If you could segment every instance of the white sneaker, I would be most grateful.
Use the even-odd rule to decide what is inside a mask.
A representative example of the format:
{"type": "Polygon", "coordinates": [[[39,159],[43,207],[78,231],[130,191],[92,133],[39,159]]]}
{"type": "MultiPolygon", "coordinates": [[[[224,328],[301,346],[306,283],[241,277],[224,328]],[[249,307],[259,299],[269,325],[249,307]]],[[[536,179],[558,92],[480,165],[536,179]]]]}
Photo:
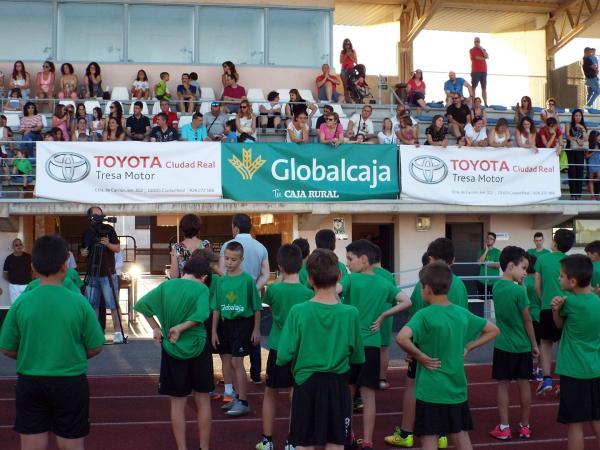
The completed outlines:
{"type": "Polygon", "coordinates": [[[122,344],[124,341],[122,332],[115,332],[114,335],[113,339],[113,343],[118,344],[122,344]]]}

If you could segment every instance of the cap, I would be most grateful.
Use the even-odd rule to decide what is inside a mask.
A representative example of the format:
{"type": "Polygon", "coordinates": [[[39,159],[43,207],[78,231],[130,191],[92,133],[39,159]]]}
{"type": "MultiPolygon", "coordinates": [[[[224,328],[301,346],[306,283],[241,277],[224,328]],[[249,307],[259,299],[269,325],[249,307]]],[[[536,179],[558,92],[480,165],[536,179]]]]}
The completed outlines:
{"type": "Polygon", "coordinates": [[[211,103],[211,107],[219,107],[220,105],[220,103],[218,102],[214,101],[211,103]]]}

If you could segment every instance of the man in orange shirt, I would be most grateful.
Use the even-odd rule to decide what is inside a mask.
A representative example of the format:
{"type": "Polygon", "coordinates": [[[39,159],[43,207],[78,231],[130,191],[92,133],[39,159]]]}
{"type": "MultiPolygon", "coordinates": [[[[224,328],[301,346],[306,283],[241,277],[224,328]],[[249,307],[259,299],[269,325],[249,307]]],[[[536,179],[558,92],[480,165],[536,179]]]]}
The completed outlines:
{"type": "Polygon", "coordinates": [[[331,72],[329,64],[322,64],[322,74],[316,78],[316,83],[319,100],[327,101],[328,102],[345,103],[345,96],[336,91],[338,86],[343,89],[342,83],[340,77],[331,72]]]}

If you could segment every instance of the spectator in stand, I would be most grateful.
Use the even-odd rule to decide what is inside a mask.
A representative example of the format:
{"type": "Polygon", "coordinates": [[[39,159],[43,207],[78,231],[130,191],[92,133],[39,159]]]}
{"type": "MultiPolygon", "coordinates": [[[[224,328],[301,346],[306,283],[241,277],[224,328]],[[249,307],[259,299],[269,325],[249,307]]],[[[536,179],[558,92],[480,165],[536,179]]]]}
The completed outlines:
{"type": "Polygon", "coordinates": [[[150,139],[151,142],[168,142],[177,141],[179,138],[177,130],[168,124],[168,116],[166,112],[161,112],[155,116],[157,125],[151,130],[150,139]]]}
{"type": "Polygon", "coordinates": [[[352,115],[349,121],[345,136],[350,139],[355,138],[358,133],[362,133],[365,137],[367,141],[377,143],[377,137],[374,131],[374,125],[370,117],[373,111],[371,105],[364,105],[362,109],[361,113],[356,113],[352,115]]]}
{"type": "Polygon", "coordinates": [[[481,84],[482,97],[486,107],[488,106],[487,99],[487,65],[486,61],[489,57],[487,51],[481,46],[479,37],[474,37],[474,47],[470,51],[471,66],[472,66],[471,72],[473,93],[475,96],[478,85],[481,84]]]}
{"type": "Polygon", "coordinates": [[[192,117],[192,122],[183,126],[181,130],[181,135],[180,140],[187,141],[207,141],[208,137],[206,129],[203,123],[203,116],[200,112],[195,112],[192,117]]]}
{"type": "Polygon", "coordinates": [[[143,108],[143,103],[139,100],[134,103],[133,114],[126,121],[126,133],[129,140],[138,141],[147,141],[150,134],[151,128],[150,121],[148,117],[142,114],[143,108]]]}
{"type": "Polygon", "coordinates": [[[301,97],[299,91],[294,88],[289,91],[290,102],[286,104],[285,108],[286,124],[290,125],[289,124],[294,117],[301,112],[306,112],[310,120],[317,110],[317,106],[314,104],[309,104],[306,100],[301,97]],[[310,110],[310,113],[307,111],[310,110]]]}
{"type": "Polygon", "coordinates": [[[238,137],[237,133],[236,122],[234,118],[225,122],[223,135],[222,139],[224,143],[238,143],[238,137]]]}
{"type": "Polygon", "coordinates": [[[52,139],[44,139],[46,140],[50,140],[58,142],[64,141],[65,139],[65,135],[63,135],[63,131],[60,128],[56,127],[52,127],[48,133],[47,134],[52,136],[52,139]]]}
{"type": "Polygon", "coordinates": [[[95,62],[91,62],[87,66],[83,80],[85,93],[85,98],[102,98],[104,93],[102,86],[102,79],[100,66],[95,62]]]}
{"type": "Polygon", "coordinates": [[[393,131],[396,135],[398,141],[400,138],[400,129],[402,125],[402,119],[405,117],[409,117],[411,121],[413,127],[416,127],[416,136],[418,136],[418,132],[419,122],[415,118],[410,115],[410,111],[404,104],[400,103],[396,105],[396,114],[390,118],[392,122],[393,131]]]}
{"type": "Polygon", "coordinates": [[[10,90],[8,101],[7,99],[4,105],[4,109],[12,111],[17,111],[21,110],[23,106],[22,103],[22,96],[20,88],[14,88],[10,90]]]}
{"type": "Polygon", "coordinates": [[[69,63],[63,63],[60,68],[61,76],[59,82],[59,87],[58,98],[62,100],[66,98],[68,99],[77,100],[78,98],[77,90],[78,84],[78,77],[75,75],[73,66],[69,63]]]}
{"type": "Polygon", "coordinates": [[[378,144],[396,144],[396,137],[394,133],[392,123],[390,118],[384,118],[382,125],[382,130],[377,134],[378,144]]]}
{"type": "Polygon", "coordinates": [[[329,103],[333,102],[338,103],[345,103],[345,96],[339,93],[337,88],[342,88],[343,92],[343,84],[340,77],[336,75],[332,71],[329,64],[322,64],[322,72],[316,79],[316,84],[318,95],[318,99],[322,101],[326,101],[329,103]]]}
{"type": "Polygon", "coordinates": [[[572,200],[580,200],[583,188],[585,161],[585,150],[589,144],[588,132],[584,119],[583,110],[579,109],[575,109],[572,113],[571,122],[565,125],[565,132],[567,143],[567,156],[569,165],[568,169],[569,187],[572,200]]]}
{"type": "Polygon", "coordinates": [[[226,102],[222,104],[225,113],[237,113],[240,109],[240,102],[246,98],[246,92],[245,88],[237,84],[238,78],[237,73],[225,75],[226,80],[226,85],[223,91],[221,100],[226,102]]]}
{"type": "Polygon", "coordinates": [[[472,120],[471,112],[468,106],[462,102],[462,98],[457,94],[452,94],[452,104],[447,108],[446,113],[451,133],[456,139],[464,134],[465,125],[472,120]]]}
{"type": "Polygon", "coordinates": [[[452,102],[452,95],[455,94],[460,95],[461,101],[464,97],[464,88],[467,87],[469,96],[468,100],[469,105],[473,96],[473,92],[472,87],[465,79],[461,77],[457,77],[455,72],[451,71],[449,73],[449,78],[444,84],[444,89],[446,96],[446,106],[450,106],[452,102]]]}
{"type": "Polygon", "coordinates": [[[508,121],[504,118],[499,118],[495,126],[491,129],[489,139],[489,147],[512,147],[512,141],[511,136],[508,125],[508,121]]]}
{"type": "Polygon", "coordinates": [[[227,116],[221,110],[220,103],[215,101],[211,103],[210,111],[206,115],[205,122],[207,125],[207,133],[210,140],[215,141],[219,141],[223,140],[224,136],[224,128],[225,124],[228,120],[227,116]]]}
{"type": "Polygon", "coordinates": [[[334,111],[332,106],[327,104],[322,107],[323,109],[323,114],[318,117],[315,125],[315,129],[318,131],[320,127],[324,122],[325,124],[326,115],[328,114],[332,114],[334,111]]]}
{"type": "Polygon", "coordinates": [[[515,107],[515,112],[514,119],[515,123],[519,124],[524,117],[533,117],[533,113],[532,102],[531,98],[528,96],[523,96],[519,104],[518,102],[515,107]]]}
{"type": "MultiPolygon", "coordinates": [[[[32,102],[28,102],[24,105],[23,112],[23,116],[20,122],[20,132],[22,136],[22,141],[25,142],[40,141],[42,137],[40,132],[43,128],[42,116],[38,112],[37,106],[32,102]]],[[[30,143],[23,146],[27,152],[27,157],[35,157],[35,150],[33,144],[30,143]]]]}
{"type": "Polygon", "coordinates": [[[270,91],[267,97],[267,102],[259,105],[260,119],[260,123],[262,128],[273,128],[277,129],[281,124],[281,112],[282,108],[279,102],[279,93],[275,91],[270,91]]]}
{"type": "Polygon", "coordinates": [[[287,128],[286,138],[286,142],[290,143],[298,143],[296,144],[308,143],[309,139],[309,134],[308,117],[305,111],[302,111],[295,115],[293,119],[290,123],[287,128]]]}
{"type": "Polygon", "coordinates": [[[407,82],[407,100],[409,105],[417,107],[417,114],[419,114],[421,109],[427,111],[427,106],[425,102],[426,89],[426,85],[423,79],[423,75],[421,70],[417,69],[413,74],[411,78],[407,82]]]}
{"type": "Polygon", "coordinates": [[[397,133],[395,133],[396,139],[396,143],[399,143],[407,145],[414,145],[418,146],[418,127],[414,125],[410,116],[404,116],[401,121],[401,126],[397,133]]]}
{"type": "Polygon", "coordinates": [[[340,73],[343,84],[344,90],[344,97],[349,98],[348,92],[349,78],[350,74],[354,68],[357,63],[357,56],[356,52],[353,48],[352,44],[350,40],[346,38],[343,42],[343,47],[340,53],[339,61],[341,65],[341,69],[340,73]]]}
{"type": "Polygon", "coordinates": [[[89,128],[88,123],[85,118],[78,118],[76,126],[71,136],[71,140],[74,142],[88,142],[92,141],[92,135],[89,128]]]}
{"type": "Polygon", "coordinates": [[[125,141],[125,132],[122,126],[120,121],[114,116],[110,116],[107,123],[107,128],[104,133],[103,138],[103,142],[116,141],[125,141]]]}
{"type": "Polygon", "coordinates": [[[0,73],[0,93],[3,93],[5,88],[5,77],[3,72],[1,70],[0,73]]]}
{"type": "Polygon", "coordinates": [[[190,72],[189,76],[190,80],[190,85],[195,87],[196,89],[196,98],[200,99],[201,97],[201,89],[198,80],[198,74],[195,72],[190,72]]]}
{"type": "Polygon", "coordinates": [[[549,117],[536,135],[536,146],[539,148],[555,148],[558,155],[562,154],[563,144],[562,132],[556,118],[552,117],[549,117]]]}
{"type": "Polygon", "coordinates": [[[9,294],[11,305],[15,302],[18,297],[25,289],[28,283],[32,281],[31,264],[31,255],[25,252],[23,243],[21,239],[17,238],[12,241],[12,253],[5,258],[3,269],[3,278],[9,282],[9,294]]]}
{"type": "Polygon", "coordinates": [[[484,107],[482,107],[482,102],[480,98],[476,97],[473,101],[473,106],[471,112],[471,116],[474,117],[480,117],[482,118],[484,122],[484,126],[487,126],[487,115],[486,111],[484,107]]]}
{"type": "Polygon", "coordinates": [[[110,106],[109,108],[110,112],[108,118],[109,120],[112,116],[113,117],[117,120],[123,130],[124,130],[126,126],[126,122],[124,116],[122,104],[118,101],[113,101],[110,106]]]}
{"type": "Polygon", "coordinates": [[[448,130],[444,124],[444,119],[442,115],[435,115],[432,120],[431,125],[425,130],[426,136],[426,140],[425,145],[429,145],[447,147],[448,143],[448,140],[446,136],[448,134],[448,130]]]}
{"type": "Polygon", "coordinates": [[[600,200],[600,191],[597,189],[600,184],[600,132],[594,130],[589,133],[589,150],[586,155],[588,159],[587,164],[589,176],[588,190],[595,200],[600,200]]]}
{"type": "MultiPolygon", "coordinates": [[[[169,101],[164,99],[160,101],[160,109],[161,113],[167,114],[167,124],[169,127],[176,128],[178,125],[178,117],[176,112],[170,112],[169,101]]],[[[153,124],[156,125],[158,124],[158,114],[153,117],[153,124]]]]}
{"type": "Polygon", "coordinates": [[[536,130],[534,122],[531,118],[526,116],[522,118],[517,127],[515,131],[515,136],[516,144],[518,147],[531,149],[537,152],[536,139],[536,130]]]}
{"type": "MultiPolygon", "coordinates": [[[[45,61],[42,66],[42,71],[37,73],[36,80],[37,98],[40,99],[54,99],[55,79],[55,67],[53,62],[49,61],[45,61]]],[[[47,101],[47,108],[49,112],[52,110],[52,100],[47,101]]],[[[39,102],[41,112],[41,101],[40,104],[39,102]]]]}
{"type": "Polygon", "coordinates": [[[106,126],[105,121],[103,117],[102,109],[99,107],[93,107],[92,117],[91,130],[95,136],[95,140],[102,141],[103,132],[106,126]]]}
{"type": "MultiPolygon", "coordinates": [[[[7,117],[4,115],[0,115],[0,142],[9,140],[13,137],[12,130],[6,126],[7,121],[7,117]]],[[[0,157],[4,158],[8,157],[7,150],[5,145],[0,145],[0,157]]],[[[0,166],[2,166],[3,172],[8,175],[8,168],[7,164],[2,164],[0,161],[0,166]]]]}
{"type": "Polygon", "coordinates": [[[465,137],[467,142],[466,146],[479,147],[488,147],[488,139],[487,130],[484,124],[483,119],[479,117],[475,117],[472,122],[465,127],[465,137]]]}
{"type": "Polygon", "coordinates": [[[344,143],[344,131],[343,127],[339,121],[339,117],[337,113],[332,113],[325,116],[325,122],[320,126],[319,131],[319,139],[320,143],[324,144],[328,144],[336,147],[339,145],[344,143]]]}
{"type": "Polygon", "coordinates": [[[11,78],[9,82],[9,89],[18,88],[21,90],[22,98],[28,100],[30,96],[30,75],[26,70],[23,61],[19,60],[14,63],[11,78]]]}
{"type": "Polygon", "coordinates": [[[555,98],[552,97],[547,100],[547,107],[541,112],[541,116],[542,122],[546,123],[548,118],[555,118],[558,124],[559,122],[559,117],[558,113],[556,109],[556,102],[555,98]]]}
{"type": "Polygon", "coordinates": [[[168,72],[160,72],[160,80],[154,87],[154,91],[155,97],[161,101],[163,100],[170,101],[171,97],[170,91],[168,85],[169,79],[170,81],[170,76],[168,72]]]}
{"type": "Polygon", "coordinates": [[[139,69],[136,78],[133,82],[131,89],[131,99],[145,100],[149,99],[150,93],[150,87],[148,79],[147,74],[144,69],[139,69]]]}
{"type": "Polygon", "coordinates": [[[237,80],[235,81],[239,80],[239,75],[236,70],[236,68],[233,62],[229,61],[226,61],[222,63],[223,73],[221,77],[223,88],[225,88],[228,86],[227,77],[230,76],[234,77],[237,80]]]}
{"type": "Polygon", "coordinates": [[[197,91],[195,87],[190,84],[190,79],[188,73],[183,73],[181,79],[181,84],[177,86],[178,108],[180,112],[184,112],[191,113],[195,110],[195,103],[197,91]]]}
{"type": "Polygon", "coordinates": [[[595,56],[595,49],[588,47],[584,48],[584,55],[582,64],[582,68],[585,78],[585,83],[587,88],[586,103],[586,107],[593,107],[595,101],[600,95],[600,85],[598,77],[598,62],[595,56]]]}
{"type": "Polygon", "coordinates": [[[75,113],[72,117],[70,123],[70,129],[72,133],[77,126],[77,123],[80,118],[82,118],[91,126],[92,116],[87,114],[86,108],[84,103],[77,103],[75,113]]]}
{"type": "Polygon", "coordinates": [[[257,137],[256,132],[256,117],[253,113],[250,103],[244,99],[240,103],[238,112],[235,119],[238,136],[238,142],[243,142],[247,140],[256,141],[257,137]]]}

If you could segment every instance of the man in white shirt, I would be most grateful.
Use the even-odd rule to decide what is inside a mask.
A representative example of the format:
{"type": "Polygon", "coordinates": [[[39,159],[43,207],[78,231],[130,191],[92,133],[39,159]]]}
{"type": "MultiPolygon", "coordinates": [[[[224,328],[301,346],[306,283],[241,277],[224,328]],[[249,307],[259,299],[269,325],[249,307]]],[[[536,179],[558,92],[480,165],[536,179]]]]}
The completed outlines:
{"type": "Polygon", "coordinates": [[[351,116],[346,133],[346,137],[353,139],[360,133],[363,134],[368,142],[378,143],[378,141],[374,131],[374,126],[370,117],[372,114],[372,107],[369,105],[364,105],[360,114],[356,113],[351,116]]]}

